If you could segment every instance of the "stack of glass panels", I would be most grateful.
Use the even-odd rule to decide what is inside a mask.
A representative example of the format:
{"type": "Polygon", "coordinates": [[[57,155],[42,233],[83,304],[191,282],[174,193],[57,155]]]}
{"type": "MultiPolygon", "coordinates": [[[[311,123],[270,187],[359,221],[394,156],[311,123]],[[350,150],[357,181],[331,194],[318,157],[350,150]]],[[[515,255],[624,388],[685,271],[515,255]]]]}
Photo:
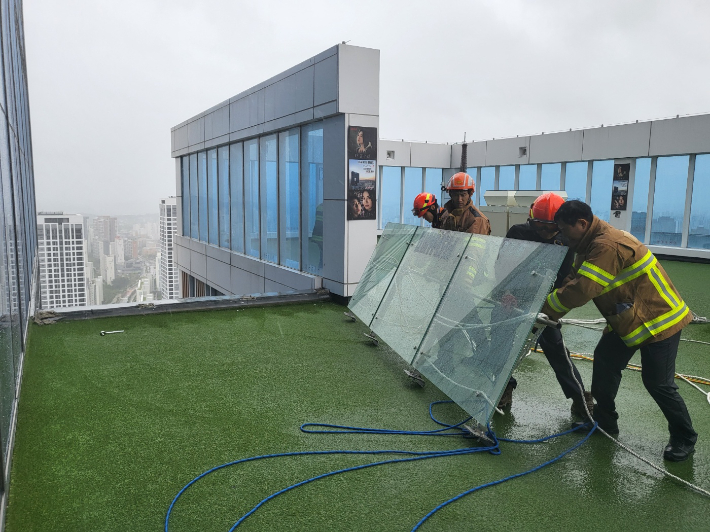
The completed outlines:
{"type": "Polygon", "coordinates": [[[349,304],[349,309],[397,353],[472,416],[478,423],[487,424],[514,368],[522,354],[522,350],[567,251],[567,247],[388,223],[349,304]]]}

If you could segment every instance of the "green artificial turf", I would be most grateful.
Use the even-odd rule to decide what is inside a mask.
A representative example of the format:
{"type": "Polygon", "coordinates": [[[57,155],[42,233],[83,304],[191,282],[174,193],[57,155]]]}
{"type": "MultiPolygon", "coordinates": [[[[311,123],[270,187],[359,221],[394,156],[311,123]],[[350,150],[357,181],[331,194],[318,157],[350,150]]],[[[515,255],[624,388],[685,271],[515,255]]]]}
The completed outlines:
{"type": "MultiPolygon", "coordinates": [[[[412,430],[437,428],[428,416],[429,402],[446,398],[433,386],[417,387],[403,374],[404,362],[384,345],[372,346],[363,335],[367,327],[344,319],[345,308],[331,303],[311,303],[278,307],[153,315],[68,322],[44,327],[33,325],[25,365],[7,517],[8,532],[56,530],[87,531],[163,531],[166,512],[177,492],[194,477],[218,464],[269,453],[347,449],[443,450],[471,446],[470,440],[449,438],[372,435],[313,435],[300,432],[301,422],[318,422],[412,430]],[[120,329],[126,333],[100,337],[99,331],[120,329]]],[[[591,440],[560,461],[533,474],[469,495],[437,513],[419,530],[708,530],[710,500],[665,478],[597,434],[591,440]]],[[[296,530],[311,531],[408,531],[433,507],[471,487],[525,471],[552,458],[581,440],[573,433],[543,444],[502,443],[499,457],[486,453],[380,466],[316,481],[268,502],[237,529],[248,531],[296,530]]],[[[175,505],[169,525],[171,531],[225,531],[264,497],[295,482],[336,469],[384,459],[357,455],[278,457],[221,469],[190,487],[175,505]]],[[[568,404],[542,354],[526,358],[515,373],[519,383],[510,413],[493,417],[493,428],[501,438],[536,438],[566,429],[572,420],[568,404]]],[[[619,439],[662,466],[660,455],[668,437],[664,419],[644,389],[639,374],[626,371],[618,400],[621,429],[619,439]]],[[[666,464],[669,470],[710,491],[710,406],[699,391],[679,383],[700,437],[695,456],[684,464],[666,464]]],[[[710,316],[710,265],[665,262],[665,266],[690,307],[701,315],[710,316]]],[[[710,377],[710,346],[681,343],[678,371],[710,377]]],[[[581,350],[592,351],[596,332],[565,327],[565,336],[581,350]]],[[[466,415],[454,404],[435,410],[447,422],[459,422],[466,415]]],[[[691,325],[683,336],[710,342],[710,325],[691,325]]],[[[591,362],[576,362],[586,384],[591,381],[591,362]]],[[[589,305],[574,312],[576,317],[598,317],[589,305]]]]}

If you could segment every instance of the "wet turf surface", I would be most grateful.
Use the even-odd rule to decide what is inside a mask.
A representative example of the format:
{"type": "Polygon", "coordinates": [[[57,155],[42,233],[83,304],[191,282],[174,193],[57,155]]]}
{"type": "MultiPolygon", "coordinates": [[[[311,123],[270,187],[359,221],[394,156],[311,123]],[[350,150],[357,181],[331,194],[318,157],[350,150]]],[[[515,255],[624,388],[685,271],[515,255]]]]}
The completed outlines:
{"type": "MultiPolygon", "coordinates": [[[[363,337],[364,325],[343,319],[344,308],[328,302],[263,309],[234,310],[69,322],[41,328],[33,326],[25,368],[7,521],[8,531],[63,530],[162,530],[168,506],[181,487],[203,471],[225,462],[267,453],[343,449],[443,450],[470,446],[462,439],[402,436],[308,435],[298,429],[304,421],[416,430],[437,428],[428,418],[428,403],[445,398],[432,385],[420,389],[402,373],[405,364],[383,344],[376,348],[363,337]],[[100,337],[101,330],[125,329],[127,333],[100,337]]],[[[435,514],[419,530],[709,530],[710,500],[670,481],[597,434],[561,461],[530,475],[471,494],[435,514]]],[[[433,507],[469,488],[529,469],[552,458],[581,440],[573,433],[543,444],[501,443],[501,455],[476,454],[371,468],[314,482],[267,503],[237,530],[409,531],[433,507]]],[[[294,482],[335,469],[375,461],[371,456],[283,457],[224,469],[193,485],[175,505],[168,530],[226,531],[262,498],[294,482]]],[[[664,464],[660,456],[668,437],[664,418],[643,388],[640,374],[629,371],[624,376],[618,402],[622,442],[674,473],[710,491],[710,405],[699,391],[679,382],[700,438],[693,459],[683,464],[664,464]]],[[[572,420],[568,404],[542,354],[526,358],[515,373],[519,383],[509,414],[493,417],[493,428],[499,437],[521,439],[536,438],[566,429],[572,420]]],[[[710,317],[710,265],[664,263],[692,310],[710,317]]],[[[677,368],[681,372],[710,377],[710,346],[681,342],[677,368]]],[[[572,351],[591,352],[599,333],[567,326],[563,332],[572,351]]],[[[682,336],[710,342],[710,325],[690,325],[682,336]]],[[[465,415],[454,405],[437,408],[440,419],[459,422],[465,415]]],[[[591,382],[591,362],[579,361],[577,365],[586,383],[591,382]]],[[[574,317],[598,318],[593,306],[575,311],[574,317]]]]}

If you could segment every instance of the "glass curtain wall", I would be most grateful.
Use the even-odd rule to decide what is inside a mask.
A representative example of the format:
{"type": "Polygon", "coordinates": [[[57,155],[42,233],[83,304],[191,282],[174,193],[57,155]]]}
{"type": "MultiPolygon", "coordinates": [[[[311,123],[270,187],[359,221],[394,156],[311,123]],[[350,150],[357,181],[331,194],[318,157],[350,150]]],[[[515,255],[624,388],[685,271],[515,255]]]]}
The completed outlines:
{"type": "Polygon", "coordinates": [[[207,156],[206,152],[200,152],[198,155],[198,172],[197,176],[198,186],[198,215],[199,239],[204,242],[208,242],[208,221],[207,174],[207,156]]]}
{"type": "Polygon", "coordinates": [[[515,190],[515,166],[501,166],[499,173],[499,183],[498,190],[515,190]]]}
{"type": "Polygon", "coordinates": [[[218,188],[217,184],[218,180],[218,168],[217,149],[212,149],[207,152],[208,165],[207,180],[207,188],[208,196],[207,200],[208,206],[208,243],[215,245],[219,245],[219,219],[218,188]]]}
{"type": "Polygon", "coordinates": [[[245,233],[245,250],[246,254],[260,259],[260,227],[259,204],[259,142],[257,138],[244,142],[244,207],[245,221],[244,225],[245,233]]]}
{"type": "MultiPolygon", "coordinates": [[[[425,184],[424,191],[434,194],[440,207],[443,207],[443,197],[441,189],[443,177],[443,170],[439,168],[427,168],[426,171],[425,184]]],[[[423,225],[427,227],[432,227],[429,222],[424,221],[423,225]]],[[[473,176],[475,180],[475,172],[473,176]]]]}
{"type": "Polygon", "coordinates": [[[710,249],[710,154],[696,155],[691,205],[690,218],[690,224],[688,238],[688,247],[698,249],[710,249]]]}
{"type": "Polygon", "coordinates": [[[614,160],[606,160],[604,161],[593,161],[591,198],[590,205],[594,215],[607,222],[609,222],[611,204],[613,173],[614,160]]]}
{"type": "Polygon", "coordinates": [[[388,222],[400,223],[400,207],[402,190],[401,181],[401,167],[382,167],[381,192],[381,228],[384,228],[388,222]]]}
{"type": "Polygon", "coordinates": [[[520,168],[519,179],[519,183],[518,190],[537,190],[537,165],[521,165],[520,168]]]}
{"type": "Polygon", "coordinates": [[[574,199],[586,202],[588,163],[586,162],[575,162],[571,163],[566,163],[565,191],[567,192],[567,199],[570,200],[574,199]]]}
{"type": "Polygon", "coordinates": [[[541,173],[541,189],[549,191],[560,191],[561,163],[548,163],[542,164],[541,173]]]}
{"type": "Polygon", "coordinates": [[[422,192],[423,181],[422,168],[406,167],[404,179],[403,214],[403,223],[410,225],[420,225],[420,218],[411,213],[415,197],[422,192]]]}
{"type": "Polygon", "coordinates": [[[302,218],[302,250],[303,270],[314,275],[322,275],[323,271],[323,141],[323,126],[317,123],[304,126],[301,131],[301,171],[302,175],[301,192],[302,218]]]}
{"type": "Polygon", "coordinates": [[[260,138],[261,170],[261,179],[260,183],[261,191],[260,197],[261,201],[261,258],[272,263],[278,263],[278,178],[277,155],[277,135],[273,134],[260,138]]]}
{"type": "Polygon", "coordinates": [[[230,190],[230,222],[231,250],[240,253],[245,253],[245,242],[244,238],[245,218],[244,187],[244,175],[243,144],[240,142],[229,146],[230,168],[229,182],[230,190]]]}
{"type": "Polygon", "coordinates": [[[278,231],[280,244],[279,248],[280,264],[295,269],[300,269],[300,205],[299,154],[299,128],[293,129],[279,133],[279,188],[279,220],[278,231]]]}
{"type": "Polygon", "coordinates": [[[191,236],[190,229],[190,207],[189,162],[189,157],[184,155],[181,159],[182,203],[182,234],[185,236],[191,236]]]}
{"type": "Polygon", "coordinates": [[[651,224],[651,231],[650,244],[676,247],[681,246],[683,221],[685,208],[689,157],[685,156],[658,157],[654,193],[653,216],[651,224]]]}
{"type": "Polygon", "coordinates": [[[645,237],[647,220],[648,200],[650,178],[651,158],[638,158],[635,165],[634,190],[632,204],[631,232],[640,242],[645,242],[645,237]]]}
{"type": "MultiPolygon", "coordinates": [[[[495,182],[495,167],[485,167],[481,169],[480,196],[480,206],[484,206],[488,204],[486,204],[484,195],[487,190],[494,190],[495,182]]],[[[475,176],[475,169],[472,169],[472,171],[468,171],[469,175],[475,176]]]]}
{"type": "Polygon", "coordinates": [[[218,200],[219,204],[218,208],[219,228],[219,246],[228,249],[230,248],[230,213],[229,209],[230,203],[230,188],[229,183],[230,155],[228,146],[223,146],[218,149],[218,200]]]}
{"type": "Polygon", "coordinates": [[[189,189],[190,195],[190,236],[194,239],[199,239],[198,205],[198,187],[197,183],[198,179],[198,175],[197,166],[198,168],[197,154],[191,154],[189,161],[190,185],[189,189]]]}

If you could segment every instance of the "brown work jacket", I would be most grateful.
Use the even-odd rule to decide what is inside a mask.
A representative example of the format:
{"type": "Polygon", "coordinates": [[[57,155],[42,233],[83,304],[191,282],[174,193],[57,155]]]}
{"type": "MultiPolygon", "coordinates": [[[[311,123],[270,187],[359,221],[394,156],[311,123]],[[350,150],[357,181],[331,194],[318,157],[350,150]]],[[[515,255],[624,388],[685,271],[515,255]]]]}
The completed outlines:
{"type": "Polygon", "coordinates": [[[446,230],[464,232],[475,234],[490,235],[491,229],[488,218],[477,209],[472,202],[460,209],[455,209],[453,203],[450,199],[445,205],[440,220],[440,228],[446,230]]]}
{"type": "Polygon", "coordinates": [[[594,215],[591,225],[578,245],[576,258],[571,272],[561,287],[550,293],[542,311],[556,321],[572,308],[581,306],[592,299],[608,325],[606,332],[613,329],[629,348],[633,348],[665,339],[675,334],[692,321],[692,314],[656,257],[629,232],[618,230],[594,215]]]}

